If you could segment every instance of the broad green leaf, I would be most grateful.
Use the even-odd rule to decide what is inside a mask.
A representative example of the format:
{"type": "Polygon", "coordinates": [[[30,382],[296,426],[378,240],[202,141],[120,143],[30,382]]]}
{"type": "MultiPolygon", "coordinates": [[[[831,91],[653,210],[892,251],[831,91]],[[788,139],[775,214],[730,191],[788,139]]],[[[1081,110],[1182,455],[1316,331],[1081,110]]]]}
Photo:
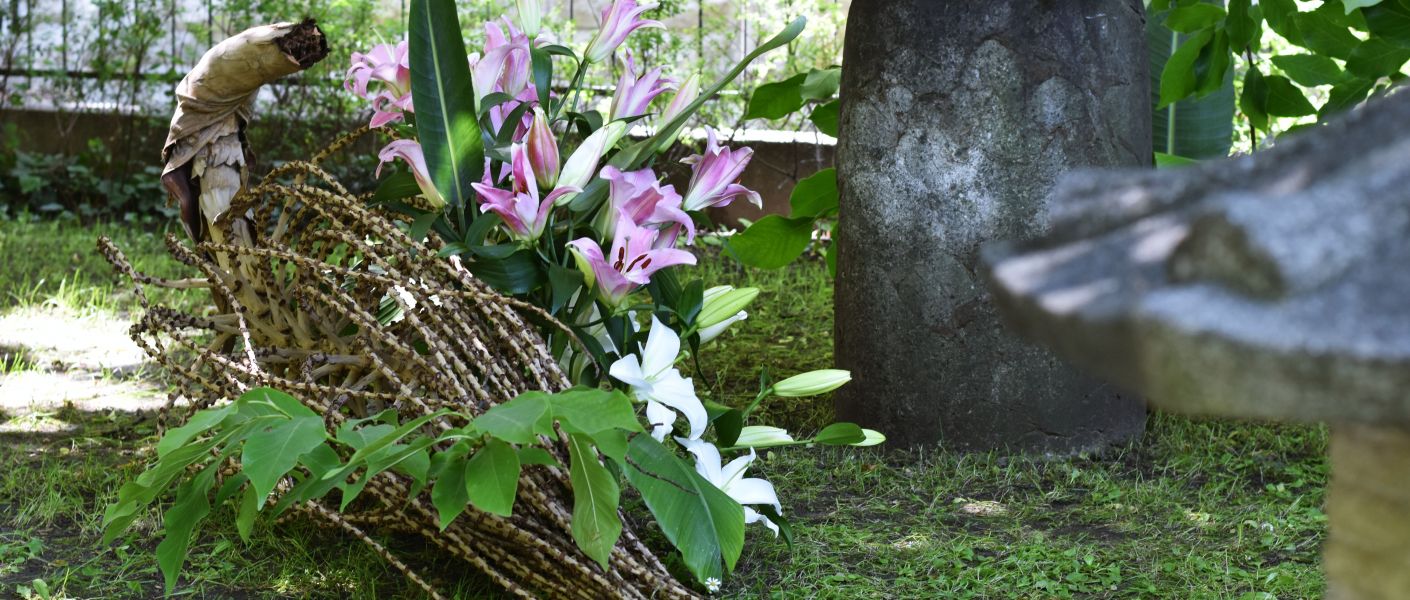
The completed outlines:
{"type": "Polygon", "coordinates": [[[1195,62],[1194,67],[1197,83],[1195,93],[1196,97],[1204,97],[1220,89],[1228,77],[1231,64],[1228,37],[1223,31],[1217,31],[1210,43],[1204,46],[1195,62]]]}
{"type": "Polygon", "coordinates": [[[1240,53],[1252,43],[1259,38],[1261,26],[1261,19],[1255,19],[1254,14],[1251,10],[1251,0],[1229,0],[1227,4],[1228,15],[1225,22],[1225,31],[1228,36],[1230,45],[1235,53],[1240,53]]]}
{"type": "Polygon", "coordinates": [[[790,196],[791,217],[819,217],[838,209],[838,193],[836,173],[836,169],[830,167],[821,170],[797,183],[790,196]]]}
{"type": "Polygon", "coordinates": [[[1315,114],[1316,110],[1299,89],[1290,80],[1281,76],[1274,75],[1263,78],[1268,92],[1266,107],[1267,115],[1276,116],[1294,117],[1315,114]]]}
{"type": "Polygon", "coordinates": [[[431,472],[436,479],[431,488],[432,503],[437,510],[440,530],[444,530],[460,514],[466,509],[469,499],[466,481],[467,477],[467,462],[465,455],[468,450],[468,445],[461,443],[446,451],[435,454],[431,460],[431,472]]]}
{"type": "MultiPolygon", "coordinates": [[[[571,522],[571,534],[578,546],[588,556],[606,568],[612,549],[621,533],[622,525],[618,512],[620,490],[614,477],[599,461],[588,437],[577,434],[569,434],[570,465],[570,476],[574,497],[574,507],[571,522]]],[[[650,437],[639,434],[638,439],[650,437]]]]}
{"type": "Polygon", "coordinates": [[[1362,11],[1372,36],[1403,47],[1410,47],[1410,1],[1404,0],[1386,0],[1372,6],[1364,7],[1362,11]]]}
{"type": "Polygon", "coordinates": [[[639,434],[631,442],[624,471],[628,480],[639,490],[644,501],[667,538],[680,552],[688,569],[701,583],[709,578],[723,579],[725,571],[731,571],[742,551],[744,535],[743,509],[740,505],[697,473],[694,468],[649,436],[639,434]]]}
{"type": "Polygon", "coordinates": [[[1163,108],[1194,93],[1198,84],[1195,68],[1195,63],[1203,49],[1213,39],[1213,33],[1208,30],[1203,30],[1183,42],[1165,63],[1160,80],[1160,99],[1158,108],[1163,108]]]}
{"type": "Polygon", "coordinates": [[[744,412],[738,409],[732,409],[712,421],[717,437],[717,445],[721,447],[735,446],[744,426],[744,412]]]}
{"type": "Polygon", "coordinates": [[[375,205],[405,199],[423,193],[411,172],[397,170],[380,181],[371,201],[375,205]]]}
{"type": "Polygon", "coordinates": [[[323,420],[316,416],[300,416],[250,435],[245,441],[241,457],[242,471],[249,477],[251,485],[255,490],[261,506],[280,479],[298,464],[299,457],[321,445],[326,437],[323,420]]]}
{"type": "Polygon", "coordinates": [[[530,445],[538,443],[538,435],[553,436],[551,409],[546,394],[542,392],[527,392],[516,397],[508,402],[492,407],[474,420],[473,425],[475,429],[505,441],[522,445],[530,445]]]}
{"type": "Polygon", "coordinates": [[[1291,79],[1300,85],[1310,87],[1333,84],[1341,80],[1344,76],[1342,69],[1335,61],[1324,56],[1312,54],[1277,55],[1271,58],[1274,65],[1284,72],[1291,79]]]}
{"type": "Polygon", "coordinates": [[[840,106],[840,100],[834,100],[832,101],[815,107],[809,115],[809,119],[818,129],[823,134],[835,137],[838,135],[838,121],[840,106]]]}
{"type": "Polygon", "coordinates": [[[1342,0],[1344,5],[1346,14],[1351,14],[1355,9],[1362,8],[1373,6],[1380,4],[1382,0],[1342,0]]]}
{"type": "Polygon", "coordinates": [[[1353,35],[1346,25],[1328,18],[1326,13],[1310,13],[1304,12],[1295,16],[1295,21],[1302,38],[1301,45],[1318,54],[1335,58],[1347,59],[1359,43],[1359,39],[1353,35]]]}
{"type": "Polygon", "coordinates": [[[1169,168],[1185,166],[1199,163],[1198,160],[1188,158],[1175,155],[1157,152],[1154,157],[1157,168],[1169,168]]]}
{"type": "Polygon", "coordinates": [[[758,87],[750,98],[745,119],[780,119],[801,109],[805,102],[801,91],[808,74],[797,74],[783,81],[765,84],[758,87]]]}
{"type": "Polygon", "coordinates": [[[501,259],[478,257],[464,266],[476,277],[483,280],[498,291],[509,294],[525,294],[539,287],[546,279],[536,255],[532,250],[521,250],[501,259]]]}
{"type": "Polygon", "coordinates": [[[803,100],[826,100],[837,94],[839,88],[841,72],[841,67],[831,67],[824,69],[813,69],[807,75],[800,90],[803,100]]]}
{"type": "Polygon", "coordinates": [[[1267,131],[1269,127],[1269,120],[1266,106],[1268,97],[1268,90],[1265,77],[1256,66],[1251,66],[1246,72],[1243,84],[1243,90],[1239,100],[1240,109],[1254,127],[1259,130],[1267,131]]]}
{"type": "Polygon", "coordinates": [[[862,429],[864,436],[864,440],[850,445],[856,447],[868,447],[878,445],[886,441],[886,436],[877,431],[869,429],[862,429]]]}
{"type": "Polygon", "coordinates": [[[242,540],[248,542],[260,507],[260,497],[253,487],[246,487],[242,495],[238,509],[236,521],[237,533],[242,540]]]}
{"type": "Polygon", "coordinates": [[[254,403],[262,403],[272,405],[279,413],[289,417],[316,417],[321,416],[289,394],[270,388],[263,387],[252,389],[244,393],[237,399],[236,404],[247,405],[254,403]]]}
{"type": "Polygon", "coordinates": [[[169,593],[175,585],[180,570],[185,561],[189,547],[190,539],[195,528],[210,513],[209,493],[214,484],[215,470],[208,466],[199,475],[184,483],[178,488],[174,503],[164,514],[163,523],[165,531],[164,539],[156,548],[157,561],[164,578],[166,589],[169,593]]]}
{"type": "Polygon", "coordinates": [[[475,117],[475,95],[454,0],[411,0],[409,22],[409,56],[413,100],[416,110],[417,137],[422,149],[431,180],[446,202],[455,207],[464,207],[473,198],[472,183],[479,181],[483,167],[483,144],[479,127],[475,117]]]}
{"type": "Polygon", "coordinates": [[[1213,26],[1226,16],[1224,8],[1216,5],[1204,3],[1196,3],[1190,5],[1178,7],[1170,11],[1165,21],[1165,26],[1174,31],[1184,33],[1190,33],[1213,26]]]}
{"type": "Polygon", "coordinates": [[[192,416],[185,425],[166,432],[156,446],[157,454],[161,457],[184,445],[192,439],[204,433],[219,423],[229,415],[236,406],[233,404],[228,404],[223,407],[203,410],[199,411],[192,416]]]}
{"type": "Polygon", "coordinates": [[[543,448],[533,447],[518,448],[518,457],[521,465],[540,465],[556,467],[561,467],[561,465],[553,455],[543,448]]]}
{"type": "Polygon", "coordinates": [[[771,269],[783,267],[801,255],[810,241],[814,223],[812,218],[789,219],[778,215],[768,215],[753,224],[744,231],[729,238],[725,244],[735,258],[749,266],[771,269]]]}
{"type": "Polygon", "coordinates": [[[1258,6],[1269,28],[1294,44],[1301,45],[1302,39],[1297,27],[1295,18],[1299,11],[1295,0],[1260,0],[1258,6]]]}
{"type": "Polygon", "coordinates": [[[590,434],[616,429],[635,432],[643,430],[630,400],[622,391],[579,387],[545,396],[554,415],[566,432],[590,434]]]}
{"type": "Polygon", "coordinates": [[[1346,63],[1346,70],[1360,77],[1373,79],[1398,73],[1410,57],[1410,47],[1404,47],[1392,44],[1380,38],[1372,37],[1359,44],[1352,52],[1346,63]]]}
{"type": "Polygon", "coordinates": [[[495,439],[491,439],[469,459],[465,468],[465,481],[468,500],[480,510],[505,517],[510,516],[517,492],[517,486],[521,468],[517,453],[508,443],[495,439]]]}
{"type": "Polygon", "coordinates": [[[1375,80],[1352,78],[1333,87],[1327,100],[1319,110],[1319,119],[1350,109],[1366,99],[1375,84],[1375,80]]]}
{"type": "MultiPolygon", "coordinates": [[[[1153,143],[1153,151],[1197,158],[1226,157],[1232,144],[1234,105],[1234,92],[1231,69],[1226,71],[1224,83],[1214,92],[1199,98],[1186,98],[1162,107],[1159,92],[1170,56],[1178,49],[1184,36],[1170,30],[1163,25],[1164,13],[1152,12],[1147,22],[1147,42],[1151,68],[1153,143]]],[[[1193,62],[1185,68],[1188,76],[1193,78],[1193,62]]]]}
{"type": "Polygon", "coordinates": [[[582,273],[574,269],[563,267],[557,264],[548,264],[547,279],[551,287],[551,303],[549,309],[550,314],[557,314],[584,284],[584,278],[582,273]]]}
{"type": "Polygon", "coordinates": [[[850,445],[863,442],[867,439],[864,431],[858,426],[852,423],[835,423],[826,427],[816,435],[813,442],[828,445],[850,445]]]}

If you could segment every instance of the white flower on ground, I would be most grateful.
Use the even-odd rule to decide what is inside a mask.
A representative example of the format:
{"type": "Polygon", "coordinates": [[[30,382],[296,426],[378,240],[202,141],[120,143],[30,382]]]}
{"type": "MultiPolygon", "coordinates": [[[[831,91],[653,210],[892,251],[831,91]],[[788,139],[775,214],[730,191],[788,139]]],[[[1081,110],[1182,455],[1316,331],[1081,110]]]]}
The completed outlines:
{"type": "Polygon", "coordinates": [[[719,592],[722,587],[722,583],[719,578],[709,577],[703,582],[708,592],[712,594],[719,592]]]}
{"type": "Polygon", "coordinates": [[[746,524],[761,521],[777,536],[779,532],[778,526],[748,505],[771,505],[777,513],[781,515],[782,509],[773,485],[765,479],[743,477],[745,470],[757,458],[757,454],[751,447],[749,455],[739,457],[722,466],[722,460],[718,449],[712,444],[703,440],[689,440],[677,437],[677,441],[695,456],[698,473],[743,506],[746,524]]]}
{"type": "Polygon", "coordinates": [[[682,377],[674,365],[679,354],[680,340],[676,332],[663,324],[653,315],[646,345],[641,351],[641,360],[635,354],[628,354],[611,365],[609,375],[629,385],[638,400],[646,402],[646,415],[652,427],[652,436],[661,442],[672,429],[678,413],[686,418],[690,427],[689,440],[698,439],[708,425],[708,415],[703,405],[695,393],[691,379],[682,377]]]}

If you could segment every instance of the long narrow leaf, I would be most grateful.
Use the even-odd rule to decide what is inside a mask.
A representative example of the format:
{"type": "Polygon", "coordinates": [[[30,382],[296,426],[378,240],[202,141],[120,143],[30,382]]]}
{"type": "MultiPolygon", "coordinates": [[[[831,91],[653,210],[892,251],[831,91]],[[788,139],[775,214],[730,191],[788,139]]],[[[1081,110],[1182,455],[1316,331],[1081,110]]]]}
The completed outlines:
{"type": "Polygon", "coordinates": [[[471,183],[479,180],[483,167],[483,144],[479,127],[475,118],[475,97],[464,45],[453,0],[412,0],[409,27],[409,52],[413,102],[416,112],[417,133],[431,178],[436,188],[451,206],[463,207],[472,194],[471,183]]]}

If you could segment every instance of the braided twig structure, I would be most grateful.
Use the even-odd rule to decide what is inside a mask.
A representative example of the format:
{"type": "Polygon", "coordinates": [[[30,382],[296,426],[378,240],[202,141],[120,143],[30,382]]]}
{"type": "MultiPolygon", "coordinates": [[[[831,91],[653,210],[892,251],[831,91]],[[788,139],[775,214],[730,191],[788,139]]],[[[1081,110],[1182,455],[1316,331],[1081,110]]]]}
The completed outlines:
{"type": "MultiPolygon", "coordinates": [[[[318,165],[368,131],[364,128],[340,138],[306,162],[288,162],[237,196],[207,241],[192,247],[169,235],[166,243],[173,258],[199,271],[200,278],[166,281],[137,272],[110,239],[99,239],[98,248],[114,266],[134,282],[144,311],[130,331],[134,340],[173,376],[180,394],[190,400],[190,411],[232,398],[253,387],[268,386],[290,393],[324,416],[330,431],[343,422],[395,408],[404,422],[446,407],[474,416],[527,390],[559,391],[570,386],[533,322],[554,326],[553,318],[533,305],[498,294],[452,260],[436,256],[442,244],[434,235],[424,243],[411,239],[388,214],[367,206],[318,165]],[[190,314],[149,302],[143,286],[209,288],[216,314],[190,314]],[[376,313],[386,297],[403,310],[404,318],[383,326],[376,313]]],[[[512,517],[503,518],[470,508],[442,531],[428,492],[409,498],[410,480],[388,471],[374,478],[346,516],[331,502],[302,508],[367,543],[415,583],[436,594],[421,576],[362,531],[365,526],[412,532],[483,573],[515,596],[566,598],[698,598],[696,593],[676,580],[634,534],[629,520],[605,570],[578,550],[569,531],[574,497],[566,471],[553,466],[526,466],[512,517]]],[[[568,464],[566,444],[556,439],[549,449],[562,464],[568,464]]],[[[442,429],[456,426],[455,417],[443,417],[427,426],[442,429]]]]}

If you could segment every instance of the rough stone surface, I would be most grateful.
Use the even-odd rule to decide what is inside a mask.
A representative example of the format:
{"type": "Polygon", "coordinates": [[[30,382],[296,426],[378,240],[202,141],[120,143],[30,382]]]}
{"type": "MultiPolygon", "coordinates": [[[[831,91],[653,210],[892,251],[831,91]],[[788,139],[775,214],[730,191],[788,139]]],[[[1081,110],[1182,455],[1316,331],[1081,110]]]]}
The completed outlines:
{"type": "Polygon", "coordinates": [[[1410,425],[1410,221],[1410,139],[1403,134],[1410,119],[1410,94],[1401,93],[1365,108],[1339,122],[1291,138],[1258,155],[1163,172],[1074,174],[1060,186],[1052,205],[1053,233],[1040,241],[992,244],[984,253],[995,299],[1018,330],[1167,409],[1189,413],[1274,419],[1410,425]]]}
{"type": "Polygon", "coordinates": [[[987,240],[1031,237],[1045,230],[1045,197],[1060,172],[1083,166],[1137,166],[1149,163],[1151,127],[1142,4],[1136,0],[1025,1],[1003,0],[982,4],[920,0],[855,0],[851,5],[845,51],[838,160],[841,200],[836,308],[836,359],[855,379],[837,394],[838,417],[880,430],[896,445],[940,444],[962,450],[1006,449],[1061,453],[1090,449],[1140,435],[1146,416],[1141,402],[1076,372],[1045,351],[1032,347],[1003,331],[977,272],[979,245],[987,240]]]}

